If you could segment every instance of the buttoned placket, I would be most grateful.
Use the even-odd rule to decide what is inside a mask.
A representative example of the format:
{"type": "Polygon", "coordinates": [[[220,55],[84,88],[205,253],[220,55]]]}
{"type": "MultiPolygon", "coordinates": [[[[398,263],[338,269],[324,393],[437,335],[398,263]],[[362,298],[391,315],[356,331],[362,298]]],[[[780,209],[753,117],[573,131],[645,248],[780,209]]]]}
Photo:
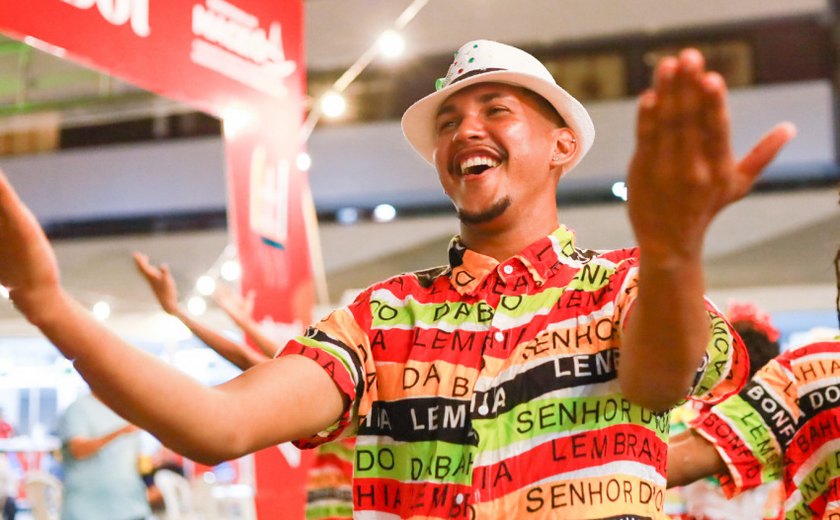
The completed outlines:
{"type": "MultiPolygon", "coordinates": [[[[506,344],[509,338],[498,326],[499,318],[498,310],[504,297],[509,295],[505,294],[500,296],[498,300],[493,307],[493,317],[490,322],[490,330],[492,335],[494,346],[501,346],[502,350],[508,355],[511,353],[510,346],[506,344]]],[[[517,268],[512,264],[518,260],[511,259],[506,262],[497,266],[495,275],[502,279],[507,287],[518,277],[523,274],[515,275],[517,268]]],[[[479,418],[485,418],[491,411],[490,407],[487,401],[492,392],[487,391],[484,396],[483,402],[480,403],[476,409],[479,418]]],[[[482,493],[481,488],[477,486],[477,482],[473,481],[473,499],[475,504],[481,503],[482,493]]],[[[486,371],[487,364],[483,361],[485,356],[484,345],[482,345],[482,360],[479,372],[479,377],[486,376],[495,377],[495,374],[488,374],[486,371]]],[[[488,440],[479,437],[478,453],[482,452],[482,445],[488,440]]],[[[456,503],[459,498],[463,499],[460,495],[456,498],[456,503]]]]}

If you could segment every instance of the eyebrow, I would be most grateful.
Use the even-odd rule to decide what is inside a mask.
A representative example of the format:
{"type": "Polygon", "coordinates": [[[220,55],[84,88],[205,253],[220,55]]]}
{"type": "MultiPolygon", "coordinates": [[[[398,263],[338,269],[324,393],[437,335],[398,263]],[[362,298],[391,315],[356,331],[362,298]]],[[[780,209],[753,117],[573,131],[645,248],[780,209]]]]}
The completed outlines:
{"type": "MultiPolygon", "coordinates": [[[[479,102],[483,104],[487,103],[497,98],[507,95],[500,92],[493,91],[481,95],[478,99],[479,102]]],[[[455,108],[452,104],[447,103],[441,106],[436,115],[436,118],[450,113],[454,112],[455,108]]]]}

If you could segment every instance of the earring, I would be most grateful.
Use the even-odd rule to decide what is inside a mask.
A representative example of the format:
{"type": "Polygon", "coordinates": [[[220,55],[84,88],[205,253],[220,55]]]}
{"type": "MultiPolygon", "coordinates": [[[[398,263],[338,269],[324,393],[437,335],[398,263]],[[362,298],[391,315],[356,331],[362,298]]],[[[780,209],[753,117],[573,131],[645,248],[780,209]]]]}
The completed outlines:
{"type": "Polygon", "coordinates": [[[571,143],[576,144],[576,140],[577,139],[573,138],[571,139],[571,143]]]}
{"type": "Polygon", "coordinates": [[[552,157],[552,160],[555,161],[559,160],[560,158],[561,157],[556,155],[552,157]]]}

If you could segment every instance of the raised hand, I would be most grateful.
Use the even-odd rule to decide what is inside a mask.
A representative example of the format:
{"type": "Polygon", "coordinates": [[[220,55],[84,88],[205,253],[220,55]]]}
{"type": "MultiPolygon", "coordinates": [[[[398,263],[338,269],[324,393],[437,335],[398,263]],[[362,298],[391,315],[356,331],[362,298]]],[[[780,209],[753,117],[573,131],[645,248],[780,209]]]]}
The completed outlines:
{"type": "Polygon", "coordinates": [[[16,306],[30,321],[37,322],[40,315],[50,316],[49,303],[53,301],[55,293],[60,293],[60,276],[54,253],[40,225],[32,214],[19,198],[4,174],[0,170],[0,283],[9,289],[10,297],[16,306]]]}
{"type": "Polygon", "coordinates": [[[772,129],[740,160],[735,159],[731,148],[729,115],[726,100],[727,89],[721,75],[706,71],[703,57],[697,50],[687,49],[677,57],[664,58],[656,67],[653,88],[641,95],[637,129],[637,146],[628,177],[628,204],[630,219],[643,254],[686,257],[700,254],[705,230],[722,208],[746,195],[763,169],[795,134],[795,129],[791,123],[782,123],[772,129]]]}
{"type": "Polygon", "coordinates": [[[252,319],[255,297],[255,292],[252,290],[243,298],[239,293],[231,290],[226,285],[219,285],[214,294],[214,301],[237,323],[252,319]]]}
{"type": "Polygon", "coordinates": [[[147,281],[155,296],[163,310],[169,314],[174,315],[178,315],[181,311],[178,302],[177,288],[167,265],[162,263],[159,268],[151,265],[147,256],[136,251],[133,255],[134,262],[138,270],[147,281]]]}

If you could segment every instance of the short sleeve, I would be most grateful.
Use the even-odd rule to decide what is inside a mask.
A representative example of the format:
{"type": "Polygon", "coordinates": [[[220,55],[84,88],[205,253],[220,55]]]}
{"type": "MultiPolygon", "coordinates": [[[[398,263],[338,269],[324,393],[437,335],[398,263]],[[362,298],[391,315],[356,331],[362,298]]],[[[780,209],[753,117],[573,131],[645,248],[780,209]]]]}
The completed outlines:
{"type": "Polygon", "coordinates": [[[328,373],[348,404],[338,421],[310,438],[296,440],[295,444],[302,448],[312,448],[339,438],[353,435],[358,424],[358,418],[367,414],[373,399],[375,371],[372,359],[368,332],[370,321],[370,291],[365,291],[349,306],[335,311],[307,330],[305,334],[290,341],[278,356],[300,355],[314,360],[328,373]]]}
{"type": "Polygon", "coordinates": [[[692,422],[691,427],[714,445],[727,467],[728,474],[719,476],[723,491],[729,498],[741,492],[781,478],[784,467],[784,450],[795,432],[796,419],[799,415],[796,401],[784,390],[794,383],[792,375],[777,360],[773,360],[758,372],[739,394],[713,407],[692,422]]]}
{"type": "Polygon", "coordinates": [[[84,419],[84,413],[80,413],[79,409],[82,405],[82,401],[80,400],[70,405],[58,420],[56,428],[57,435],[63,444],[67,444],[72,439],[76,437],[86,437],[90,435],[84,419]]]}
{"type": "MultiPolygon", "coordinates": [[[[744,386],[749,374],[749,358],[746,348],[741,339],[721,313],[707,298],[705,308],[709,319],[710,337],[701,364],[698,368],[691,387],[685,397],[710,405],[720,402],[735,394],[744,386]]],[[[622,331],[632,311],[638,292],[638,261],[634,259],[632,265],[626,274],[616,298],[615,319],[622,331]]],[[[622,274],[620,269],[617,274],[622,274]]]]}

